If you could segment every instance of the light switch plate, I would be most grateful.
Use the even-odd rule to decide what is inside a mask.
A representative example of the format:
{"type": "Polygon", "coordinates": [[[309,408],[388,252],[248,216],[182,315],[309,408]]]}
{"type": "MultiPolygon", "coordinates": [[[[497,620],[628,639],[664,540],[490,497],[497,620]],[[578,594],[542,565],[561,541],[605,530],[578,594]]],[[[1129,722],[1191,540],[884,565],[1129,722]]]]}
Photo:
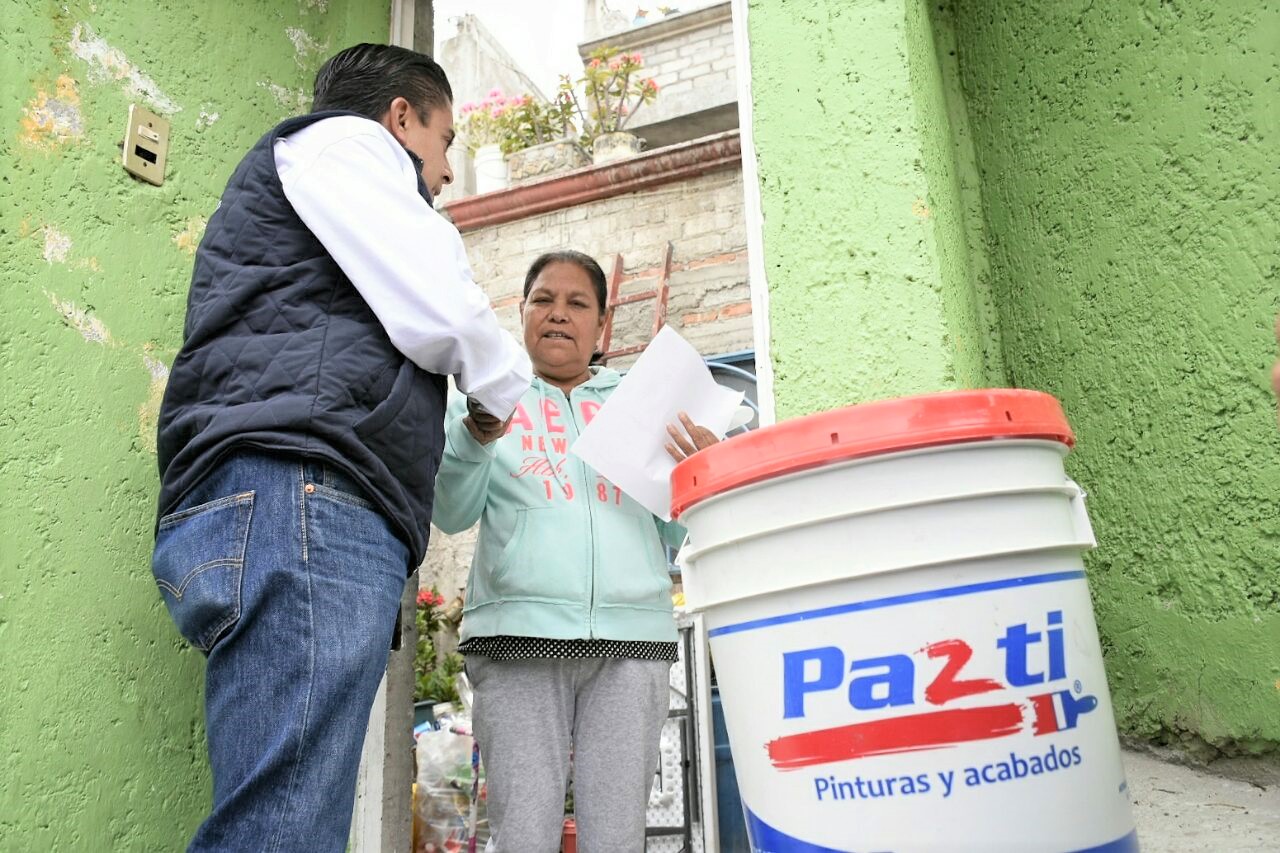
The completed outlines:
{"type": "Polygon", "coordinates": [[[141,179],[158,186],[163,183],[170,135],[170,121],[132,103],[129,109],[127,130],[123,147],[123,166],[127,171],[141,179]]]}

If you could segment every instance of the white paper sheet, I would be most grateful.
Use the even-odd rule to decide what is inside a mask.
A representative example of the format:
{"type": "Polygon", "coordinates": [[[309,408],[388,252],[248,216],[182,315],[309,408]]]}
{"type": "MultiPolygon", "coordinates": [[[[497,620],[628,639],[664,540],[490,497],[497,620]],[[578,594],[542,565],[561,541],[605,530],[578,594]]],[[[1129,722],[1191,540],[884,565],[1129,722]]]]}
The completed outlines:
{"type": "Polygon", "coordinates": [[[743,392],[719,386],[695,349],[676,332],[666,325],[655,337],[573,445],[571,451],[659,518],[670,520],[670,475],[676,464],[666,450],[668,424],[679,425],[678,412],[685,411],[694,422],[723,438],[743,398],[743,392]]]}

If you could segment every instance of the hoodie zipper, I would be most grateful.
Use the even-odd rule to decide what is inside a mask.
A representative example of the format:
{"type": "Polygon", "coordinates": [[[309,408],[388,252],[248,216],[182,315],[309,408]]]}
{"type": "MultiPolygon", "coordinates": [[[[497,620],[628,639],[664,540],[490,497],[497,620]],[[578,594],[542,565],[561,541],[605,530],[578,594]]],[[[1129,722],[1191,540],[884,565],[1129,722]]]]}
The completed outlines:
{"type": "MultiPolygon", "coordinates": [[[[590,497],[590,473],[585,462],[579,459],[578,463],[581,467],[583,474],[582,481],[584,490],[581,497],[587,509],[589,528],[588,542],[590,551],[588,634],[590,639],[595,639],[595,625],[596,557],[593,503],[590,497]]],[[[572,391],[566,400],[575,429],[575,439],[580,436],[583,426],[579,424],[577,407],[573,406],[572,391]]]]}

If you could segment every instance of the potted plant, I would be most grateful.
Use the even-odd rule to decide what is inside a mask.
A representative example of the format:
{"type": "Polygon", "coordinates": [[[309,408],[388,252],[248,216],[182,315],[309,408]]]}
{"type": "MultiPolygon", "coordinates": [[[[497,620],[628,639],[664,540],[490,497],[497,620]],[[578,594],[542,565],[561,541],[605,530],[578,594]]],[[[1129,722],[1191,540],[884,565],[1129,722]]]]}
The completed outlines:
{"type": "Polygon", "coordinates": [[[447,621],[444,612],[445,598],[434,587],[429,590],[419,590],[415,619],[418,632],[417,646],[415,652],[415,726],[423,721],[416,718],[420,712],[434,724],[434,718],[430,713],[431,707],[442,702],[457,702],[456,676],[463,670],[463,657],[456,652],[440,655],[435,644],[435,635],[447,621]]]}
{"type": "Polygon", "coordinates": [[[566,77],[561,77],[560,96],[568,98],[582,123],[584,143],[590,145],[593,161],[598,164],[636,155],[641,150],[642,140],[624,129],[639,108],[657,98],[659,87],[655,80],[639,75],[644,61],[639,53],[625,53],[615,48],[607,46],[593,51],[576,86],[566,77]],[[579,87],[583,92],[580,100],[578,93],[579,87]]]}
{"type": "Polygon", "coordinates": [[[507,175],[502,146],[506,133],[504,115],[508,108],[508,100],[499,89],[495,88],[480,102],[466,102],[460,106],[459,125],[467,147],[473,156],[476,179],[476,193],[485,193],[503,189],[507,186],[507,175]]]}
{"type": "Polygon", "coordinates": [[[548,103],[528,94],[510,101],[503,115],[505,134],[502,148],[506,154],[509,181],[513,184],[561,171],[587,165],[589,158],[573,135],[574,129],[572,121],[573,103],[564,93],[559,93],[555,101],[548,103]]]}

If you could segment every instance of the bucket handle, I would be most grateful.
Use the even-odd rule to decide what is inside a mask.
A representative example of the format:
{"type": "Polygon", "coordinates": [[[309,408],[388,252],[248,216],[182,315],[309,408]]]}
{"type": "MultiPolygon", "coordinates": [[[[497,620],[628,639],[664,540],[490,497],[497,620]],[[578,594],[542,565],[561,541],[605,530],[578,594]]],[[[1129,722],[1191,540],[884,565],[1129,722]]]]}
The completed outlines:
{"type": "Polygon", "coordinates": [[[1097,548],[1097,541],[1088,514],[1086,506],[1087,493],[1076,483],[1068,477],[1067,486],[1074,492],[1070,500],[1073,524],[1078,541],[1088,543],[1089,548],[1097,548]]]}

